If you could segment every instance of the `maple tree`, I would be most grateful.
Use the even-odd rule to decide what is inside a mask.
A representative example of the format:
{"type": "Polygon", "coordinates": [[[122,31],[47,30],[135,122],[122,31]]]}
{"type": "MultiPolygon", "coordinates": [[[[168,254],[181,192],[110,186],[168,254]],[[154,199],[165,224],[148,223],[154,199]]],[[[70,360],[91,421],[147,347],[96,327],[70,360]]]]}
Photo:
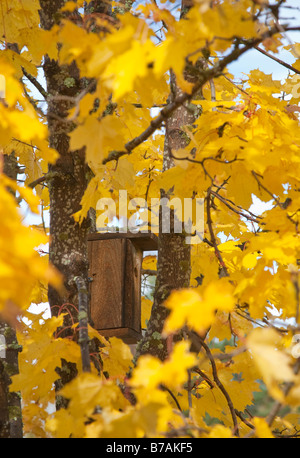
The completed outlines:
{"type": "Polygon", "coordinates": [[[299,108],[300,44],[291,40],[291,33],[300,29],[283,18],[291,8],[285,0],[185,0],[181,2],[131,1],[0,0],[0,72],[6,82],[0,105],[0,136],[1,154],[0,177],[0,332],[6,343],[6,355],[0,358],[0,436],[137,438],[142,437],[228,437],[299,437],[300,377],[299,329],[300,289],[299,266],[300,253],[299,222],[300,213],[299,108]],[[105,339],[88,322],[88,233],[97,229],[96,219],[102,214],[96,202],[104,198],[113,199],[118,210],[120,192],[125,191],[128,202],[134,199],[145,204],[127,208],[131,218],[158,235],[158,255],[144,258],[144,272],[157,273],[153,295],[142,297],[144,334],[134,354],[120,338],[105,339]],[[165,197],[166,201],[203,198],[205,214],[203,243],[187,243],[187,233],[174,231],[175,221],[186,226],[174,208],[170,211],[171,231],[164,233],[161,208],[157,227],[147,227],[155,210],[150,204],[165,197]],[[288,72],[280,81],[255,66],[242,80],[237,82],[229,66],[251,51],[265,54],[288,72]],[[261,415],[255,399],[264,388],[271,400],[269,410],[261,415]],[[50,302],[51,318],[31,311],[30,305],[50,302]],[[270,206],[260,215],[252,209],[254,195],[270,206]],[[23,210],[41,216],[41,224],[26,224],[23,210]],[[289,54],[292,64],[281,58],[282,49],[289,54]]]}

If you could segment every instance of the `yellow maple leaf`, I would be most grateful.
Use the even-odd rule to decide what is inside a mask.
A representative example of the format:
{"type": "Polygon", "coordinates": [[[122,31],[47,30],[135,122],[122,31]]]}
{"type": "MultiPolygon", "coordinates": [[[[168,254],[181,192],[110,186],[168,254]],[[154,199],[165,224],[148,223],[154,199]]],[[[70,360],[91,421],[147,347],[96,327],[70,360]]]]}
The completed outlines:
{"type": "Polygon", "coordinates": [[[123,408],[130,403],[123,397],[123,396],[119,387],[111,380],[102,380],[97,374],[89,373],[82,373],[65,386],[59,393],[70,400],[68,407],[69,412],[76,418],[85,417],[91,415],[97,406],[114,408],[118,409],[123,408]]]}
{"type": "Polygon", "coordinates": [[[233,438],[232,432],[231,429],[222,425],[215,425],[210,432],[208,436],[210,438],[233,438]]]}
{"type": "Polygon", "coordinates": [[[84,426],[85,418],[78,418],[74,417],[70,411],[66,409],[60,409],[46,419],[45,426],[46,431],[52,435],[49,437],[62,438],[68,438],[72,437],[76,438],[80,438],[84,437],[85,429],[85,424],[84,426]]]}
{"type": "Polygon", "coordinates": [[[8,4],[5,0],[1,0],[0,9],[1,7],[2,18],[0,28],[1,37],[8,42],[13,43],[18,42],[20,48],[31,43],[21,40],[20,32],[25,29],[38,29],[40,21],[39,12],[40,5],[38,0],[33,0],[21,2],[17,0],[11,0],[8,4]]]}
{"type": "Polygon", "coordinates": [[[146,329],[147,327],[147,322],[148,322],[150,318],[153,301],[143,296],[142,298],[141,309],[141,325],[142,329],[146,329]]]}
{"type": "Polygon", "coordinates": [[[186,324],[200,334],[214,322],[216,310],[230,311],[234,308],[233,287],[227,280],[223,278],[218,281],[212,282],[202,288],[196,289],[183,289],[172,293],[165,303],[165,306],[171,309],[171,313],[165,322],[164,333],[167,334],[171,333],[181,328],[186,324]]]}
{"type": "Polygon", "coordinates": [[[242,162],[237,164],[233,164],[232,169],[232,179],[229,181],[227,189],[228,194],[228,198],[232,199],[236,204],[246,209],[248,209],[252,203],[252,195],[253,191],[256,187],[255,179],[248,171],[246,166],[242,162]]]}
{"type": "Polygon", "coordinates": [[[77,150],[86,147],[86,154],[87,162],[92,164],[94,168],[98,168],[101,164],[104,157],[112,150],[122,150],[128,138],[123,138],[122,133],[124,126],[121,120],[116,116],[106,116],[99,122],[97,118],[90,115],[81,126],[80,124],[70,135],[70,146],[72,150],[77,150]]]}
{"type": "Polygon", "coordinates": [[[255,253],[248,253],[243,257],[242,261],[242,265],[246,268],[248,268],[250,269],[255,267],[257,263],[257,254],[255,253]]]}
{"type": "MultiPolygon", "coordinates": [[[[129,383],[137,392],[137,393],[146,391],[150,392],[161,384],[164,384],[169,387],[177,388],[187,380],[187,369],[196,364],[196,355],[189,353],[189,342],[186,341],[175,344],[173,351],[169,359],[162,363],[159,359],[149,355],[141,356],[138,361],[138,365],[134,370],[129,383]]],[[[143,395],[141,394],[139,398],[141,400],[143,395]]]]}
{"type": "Polygon", "coordinates": [[[11,63],[15,70],[15,74],[18,79],[19,79],[24,76],[23,75],[22,67],[29,73],[34,76],[37,76],[37,69],[35,65],[34,65],[28,60],[24,57],[24,53],[20,54],[17,53],[9,49],[8,49],[4,51],[0,51],[0,58],[6,58],[11,63]]]}
{"type": "Polygon", "coordinates": [[[1,217],[0,238],[0,309],[2,313],[7,313],[8,317],[15,313],[19,313],[28,306],[32,291],[38,281],[46,282],[51,282],[55,287],[59,287],[60,282],[60,278],[48,264],[43,261],[36,249],[40,244],[44,244],[48,242],[48,238],[40,232],[32,229],[23,225],[21,220],[21,216],[16,205],[15,199],[7,189],[18,190],[31,206],[33,210],[37,210],[38,198],[33,194],[32,190],[18,186],[14,181],[5,176],[0,174],[0,213],[1,217]],[[21,288],[22,294],[19,293],[21,288]]]}
{"type": "Polygon", "coordinates": [[[255,417],[251,419],[251,421],[255,427],[255,432],[258,438],[274,438],[274,437],[269,426],[264,418],[256,417],[255,417]]]}
{"type": "Polygon", "coordinates": [[[150,52],[155,48],[153,42],[149,39],[143,43],[139,41],[133,41],[130,48],[121,55],[111,59],[102,75],[106,85],[113,90],[114,100],[118,100],[128,92],[132,91],[135,79],[138,77],[143,77],[147,75],[148,70],[148,66],[151,62],[150,52]],[[134,65],[135,61],[139,63],[138,65],[134,65]]]}
{"type": "Polygon", "coordinates": [[[272,329],[268,329],[255,328],[247,338],[247,345],[253,357],[254,362],[262,376],[264,381],[272,396],[281,402],[284,400],[283,394],[279,387],[279,383],[283,381],[293,381],[295,378],[291,365],[291,361],[289,355],[280,349],[280,336],[272,329]]]}
{"type": "Polygon", "coordinates": [[[134,169],[133,164],[129,162],[127,158],[126,157],[124,158],[120,158],[118,161],[117,167],[113,174],[112,180],[112,184],[116,190],[122,190],[127,189],[131,186],[134,186],[134,181],[135,173],[134,169]]]}
{"type": "Polygon", "coordinates": [[[129,370],[132,365],[132,359],[133,357],[129,346],[125,344],[122,340],[115,337],[111,337],[106,347],[101,350],[101,355],[103,362],[103,370],[108,373],[110,377],[124,379],[129,370]]]}
{"type": "Polygon", "coordinates": [[[20,373],[12,377],[12,383],[9,388],[13,391],[21,391],[23,402],[29,405],[33,399],[46,409],[49,402],[54,402],[55,394],[54,383],[59,377],[56,368],[61,366],[61,358],[76,363],[80,368],[81,358],[80,347],[74,342],[55,337],[54,332],[63,324],[63,316],[49,318],[41,323],[42,317],[27,313],[26,317],[33,319],[29,326],[22,332],[18,333],[18,341],[23,349],[19,359],[20,373]]]}
{"type": "Polygon", "coordinates": [[[157,257],[153,255],[148,255],[143,258],[142,267],[143,269],[156,270],[157,262],[157,257]]]}

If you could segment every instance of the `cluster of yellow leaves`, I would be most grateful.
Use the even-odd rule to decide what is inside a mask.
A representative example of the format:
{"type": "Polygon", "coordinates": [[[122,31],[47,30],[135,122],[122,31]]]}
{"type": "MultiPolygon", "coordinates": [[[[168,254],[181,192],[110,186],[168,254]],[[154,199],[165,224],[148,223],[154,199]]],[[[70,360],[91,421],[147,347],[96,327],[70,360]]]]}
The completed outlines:
{"type": "Polygon", "coordinates": [[[40,24],[40,16],[39,14],[40,4],[38,0],[13,0],[9,2],[5,0],[1,0],[0,5],[0,29],[1,37],[8,43],[17,43],[21,52],[20,56],[19,54],[5,49],[5,53],[18,69],[20,77],[21,75],[21,66],[34,75],[38,75],[36,66],[40,64],[45,52],[45,46],[48,54],[53,58],[57,57],[56,41],[53,38],[52,32],[41,29],[40,24]]]}
{"type": "Polygon", "coordinates": [[[207,287],[195,289],[186,289],[173,292],[165,302],[165,306],[171,309],[171,313],[166,321],[164,331],[166,334],[174,332],[182,328],[186,325],[201,335],[214,322],[216,310],[226,311],[228,312],[232,311],[234,307],[233,288],[231,284],[224,279],[217,282],[211,282],[207,287]]]}
{"type": "MultiPolygon", "coordinates": [[[[14,181],[9,179],[2,173],[4,163],[0,164],[0,184],[1,188],[0,197],[1,227],[0,246],[0,274],[1,290],[0,309],[3,316],[9,321],[14,320],[17,314],[28,307],[34,290],[39,282],[46,284],[50,281],[59,286],[59,280],[57,276],[44,259],[39,254],[37,250],[40,244],[45,244],[49,241],[44,235],[22,224],[22,219],[14,195],[20,196],[20,200],[24,200],[32,212],[39,214],[40,199],[29,189],[23,186],[18,186],[14,181]]],[[[24,96],[21,84],[18,80],[18,69],[11,63],[10,59],[12,51],[7,52],[1,52],[0,60],[1,64],[1,72],[5,81],[5,98],[0,104],[0,138],[1,152],[8,155],[13,152],[20,163],[28,166],[26,172],[29,181],[41,176],[41,163],[53,162],[57,156],[56,151],[49,149],[47,142],[47,128],[38,118],[33,107],[24,96]]],[[[18,7],[16,13],[18,17],[19,12],[18,7]]]]}
{"type": "Polygon", "coordinates": [[[67,20],[60,30],[56,29],[57,33],[56,40],[62,44],[59,53],[59,58],[62,63],[69,63],[75,58],[82,75],[91,78],[97,78],[100,83],[96,93],[85,96],[80,104],[80,113],[79,126],[71,136],[71,146],[74,150],[86,144],[88,161],[94,169],[111,150],[120,150],[129,139],[137,135],[134,131],[141,121],[149,118],[149,108],[156,103],[163,104],[168,96],[168,87],[166,83],[166,73],[171,67],[176,75],[179,83],[186,91],[192,87],[181,76],[188,53],[194,63],[199,57],[202,49],[209,41],[212,52],[225,51],[230,45],[231,36],[256,37],[258,24],[253,20],[248,8],[254,5],[248,0],[244,0],[238,4],[228,0],[212,10],[208,2],[199,2],[187,13],[187,21],[176,21],[171,13],[152,4],[139,8],[147,18],[151,14],[156,22],[162,21],[169,27],[165,38],[158,46],[155,42],[154,33],[142,17],[135,17],[129,13],[119,17],[118,28],[105,24],[110,33],[106,35],[89,33],[85,28],[67,20]],[[114,102],[118,103],[116,115],[99,119],[99,114],[105,110],[112,92],[114,102]],[[87,107],[92,107],[92,102],[97,96],[100,101],[100,106],[95,116],[89,115],[86,120],[83,113],[88,114],[87,107]],[[129,104],[138,103],[142,105],[137,115],[129,104]],[[128,109],[134,114],[134,123],[128,123],[129,117],[128,109]],[[119,119],[122,112],[123,120],[119,119]],[[146,89],[151,86],[151,92],[146,89]],[[138,61],[138,65],[131,64],[138,61]],[[94,132],[93,136],[87,132],[94,132]]]}
{"type": "Polygon", "coordinates": [[[254,329],[248,337],[247,340],[247,345],[253,356],[253,359],[267,386],[271,395],[272,396],[282,402],[285,400],[282,392],[279,387],[279,383],[283,381],[290,382],[295,380],[295,375],[293,372],[291,365],[292,362],[289,354],[282,350],[282,340],[275,330],[269,329],[254,329]]]}
{"type": "MultiPolygon", "coordinates": [[[[18,164],[25,167],[24,172],[26,176],[25,185],[29,184],[47,172],[48,163],[54,163],[58,156],[57,151],[49,147],[47,138],[48,134],[47,128],[37,115],[33,107],[24,95],[22,87],[19,80],[22,74],[21,67],[25,68],[29,73],[35,74],[34,70],[36,67],[23,57],[15,52],[8,49],[0,52],[1,75],[3,76],[5,83],[5,102],[0,104],[0,114],[1,118],[0,131],[0,144],[3,153],[7,155],[14,154],[18,161],[18,164]]],[[[48,202],[48,194],[46,190],[38,185],[37,192],[46,206],[48,202]]]]}
{"type": "Polygon", "coordinates": [[[109,373],[109,380],[95,372],[85,373],[79,372],[78,376],[58,393],[69,400],[67,409],[62,409],[52,414],[47,414],[50,404],[54,402],[54,383],[58,376],[55,368],[60,366],[60,358],[66,357],[71,361],[80,365],[80,347],[74,342],[62,340],[54,334],[56,328],[62,324],[63,316],[49,319],[41,325],[37,316],[26,333],[22,335],[21,342],[24,347],[21,359],[20,375],[14,376],[12,389],[21,391],[24,404],[25,422],[25,430],[38,437],[45,434],[57,437],[139,437],[147,436],[154,437],[168,430],[170,422],[180,425],[184,423],[178,412],[175,416],[166,392],[162,392],[158,387],[163,383],[173,389],[179,389],[187,379],[187,371],[196,361],[196,357],[188,352],[188,343],[183,342],[176,345],[169,360],[163,363],[155,358],[146,356],[140,359],[138,366],[134,370],[131,378],[128,383],[124,377],[132,365],[132,356],[128,346],[118,339],[112,338],[109,343],[90,328],[90,336],[99,338],[103,345],[100,352],[104,373],[109,373]],[[133,407],[130,402],[130,389],[134,394],[138,403],[133,407]],[[28,371],[32,372],[32,382],[27,384],[28,371]]]}
{"type": "Polygon", "coordinates": [[[6,57],[6,53],[1,55],[0,59],[1,65],[1,72],[5,79],[5,103],[1,103],[0,108],[1,120],[0,133],[1,143],[2,147],[11,141],[12,138],[17,138],[24,142],[28,143],[38,141],[45,139],[47,132],[46,126],[40,123],[34,109],[24,96],[21,85],[16,77],[16,70],[6,57]],[[17,103],[21,106],[22,110],[16,107],[17,103]]]}
{"type": "MultiPolygon", "coordinates": [[[[102,343],[100,354],[103,364],[103,371],[110,374],[109,378],[97,374],[95,370],[90,373],[81,373],[80,368],[80,348],[75,342],[67,341],[56,336],[56,329],[63,323],[63,316],[44,320],[41,316],[27,315],[32,321],[26,332],[19,335],[23,350],[20,361],[20,374],[13,377],[12,390],[20,390],[24,404],[23,413],[26,433],[35,437],[100,437],[104,438],[123,437],[164,437],[166,433],[176,430],[188,431],[194,437],[233,437],[232,421],[227,400],[215,382],[209,361],[189,351],[190,342],[186,341],[175,344],[169,357],[164,363],[151,356],[140,357],[137,366],[133,368],[132,355],[127,345],[114,337],[109,343],[93,329],[89,330],[90,337],[97,337],[102,343]],[[58,393],[69,400],[67,408],[49,414],[55,400],[54,382],[58,377],[56,370],[64,357],[77,364],[79,375],[58,393]],[[205,420],[207,416],[217,419],[223,423],[210,427],[205,420]],[[130,371],[130,380],[123,376],[130,371]],[[197,372],[197,367],[201,369],[201,377],[197,372]],[[135,404],[131,403],[134,394],[135,404]],[[182,412],[189,412],[188,417],[182,412]]],[[[279,385],[283,381],[296,381],[295,387],[290,396],[290,406],[297,406],[299,401],[298,380],[291,369],[289,355],[285,352],[277,333],[269,329],[253,329],[246,340],[246,348],[239,351],[236,346],[227,348],[229,354],[236,354],[223,362],[218,360],[218,350],[211,350],[214,357],[219,381],[225,389],[237,411],[242,412],[252,404],[254,392],[259,390],[258,379],[262,376],[275,399],[284,400],[279,385]]],[[[274,437],[271,430],[264,418],[254,417],[248,420],[253,426],[256,437],[274,437]]],[[[276,427],[292,428],[292,413],[283,420],[276,419],[276,427]]],[[[241,421],[239,425],[240,434],[247,436],[250,428],[241,421]]],[[[236,317],[235,331],[238,322],[236,317]]]]}
{"type": "Polygon", "coordinates": [[[2,37],[8,42],[13,43],[18,42],[22,47],[27,44],[26,39],[23,35],[25,32],[30,33],[31,30],[35,30],[38,26],[39,22],[39,4],[38,0],[28,0],[20,2],[19,0],[14,0],[10,2],[6,2],[5,0],[1,0],[0,9],[2,16],[0,31],[2,37]]]}
{"type": "Polygon", "coordinates": [[[55,390],[54,383],[59,377],[56,369],[61,366],[61,359],[64,358],[71,362],[76,363],[80,369],[81,358],[80,349],[78,345],[71,341],[60,338],[56,338],[54,334],[59,326],[63,325],[63,315],[57,318],[53,317],[44,321],[41,315],[35,315],[27,313],[26,318],[30,321],[30,325],[18,333],[18,341],[23,349],[19,359],[19,373],[13,377],[13,382],[9,388],[13,391],[20,392],[24,406],[23,414],[24,426],[24,432],[43,437],[45,436],[45,420],[48,416],[47,411],[48,408],[55,405],[55,390]]]}
{"type": "MultiPolygon", "coordinates": [[[[61,29],[57,31],[57,40],[62,43],[59,55],[61,62],[70,62],[75,58],[83,75],[96,78],[100,81],[95,94],[87,94],[80,103],[79,125],[71,135],[71,148],[76,149],[86,145],[88,163],[97,175],[83,199],[84,210],[77,216],[81,219],[85,215],[89,205],[95,202],[95,190],[115,188],[119,185],[124,186],[119,176],[126,176],[134,195],[143,197],[158,196],[160,188],[170,189],[175,186],[174,192],[181,198],[190,196],[196,192],[202,197],[210,183],[209,177],[215,176],[215,181],[221,183],[227,173],[236,176],[228,182],[227,197],[234,200],[235,204],[247,207],[251,205],[253,191],[265,200],[270,197],[256,182],[251,170],[264,175],[267,185],[274,176],[274,148],[278,148],[278,156],[283,147],[288,150],[294,137],[282,137],[283,131],[296,127],[285,110],[285,103],[271,96],[280,92],[281,84],[257,70],[250,75],[250,91],[248,96],[223,77],[215,82],[218,99],[215,105],[225,105],[214,112],[202,100],[203,115],[198,119],[196,134],[191,138],[200,160],[207,159],[205,170],[197,164],[178,161],[179,166],[165,172],[160,179],[150,176],[145,167],[145,160],[140,164],[137,153],[130,159],[117,166],[113,173],[105,177],[101,161],[113,150],[122,150],[127,141],[137,136],[150,122],[150,106],[155,103],[164,103],[168,94],[165,75],[168,69],[172,68],[184,89],[188,90],[188,85],[181,76],[186,54],[194,61],[199,57],[200,49],[209,42],[210,54],[226,50],[230,45],[230,38],[234,36],[253,37],[265,27],[252,20],[251,15],[258,6],[247,0],[238,3],[228,0],[211,9],[209,2],[199,2],[188,13],[185,21],[176,21],[171,13],[154,5],[148,5],[139,8],[147,18],[151,16],[157,22],[163,20],[168,27],[165,38],[158,46],[153,39],[153,33],[144,20],[128,14],[121,16],[117,28],[107,25],[111,32],[107,36],[92,34],[85,28],[66,21],[61,29]],[[118,105],[112,115],[99,118],[109,105],[111,92],[118,105]],[[101,101],[97,113],[89,113],[96,98],[101,101]],[[265,150],[265,141],[272,145],[270,151],[265,150]],[[235,108],[237,97],[242,99],[235,108]],[[277,110],[269,111],[270,104],[277,110]],[[190,178],[187,183],[184,177],[188,174],[190,178]],[[220,129],[226,125],[222,136],[220,129]],[[140,62],[132,68],[132,62],[140,62]],[[133,104],[142,104],[138,109],[133,104]],[[265,151],[263,160],[260,151],[265,151]],[[128,162],[133,164],[135,168],[129,167],[128,162]],[[283,127],[278,131],[278,124],[283,127]],[[222,157],[218,156],[222,149],[222,157]],[[236,157],[237,161],[230,163],[236,157]]],[[[238,233],[236,220],[232,218],[231,235],[238,233]]],[[[137,149],[145,156],[147,147],[143,146],[137,149]]],[[[210,97],[210,89],[204,88],[204,95],[210,97]]],[[[277,183],[273,183],[273,192],[278,191],[277,183]]],[[[163,145],[157,145],[157,152],[162,151],[163,145]]]]}
{"type": "MultiPolygon", "coordinates": [[[[35,77],[46,49],[49,56],[67,64],[75,60],[82,76],[97,79],[97,90],[82,97],[70,115],[78,126],[70,135],[70,148],[75,151],[85,145],[87,162],[94,174],[82,200],[82,209],[75,216],[80,222],[91,207],[95,207],[99,198],[111,197],[117,202],[119,191],[125,188],[129,199],[158,197],[161,187],[177,197],[206,196],[209,188],[214,191],[210,222],[205,227],[206,240],[214,231],[215,239],[192,248],[191,288],[173,292],[164,305],[171,310],[163,331],[167,339],[187,325],[199,335],[207,333],[212,348],[215,340],[225,341],[226,354],[211,348],[215,369],[203,351],[196,355],[190,352],[188,341],[175,344],[165,363],[151,356],[140,357],[136,368],[132,368],[132,356],[128,347],[117,339],[100,339],[102,346],[100,353],[104,374],[81,373],[59,393],[69,399],[69,407],[48,415],[47,410],[55,398],[54,384],[62,357],[81,366],[79,346],[55,336],[55,331],[62,323],[62,317],[41,322],[41,317],[32,318],[31,326],[18,336],[23,349],[20,359],[20,374],[13,378],[12,389],[21,391],[23,401],[25,430],[37,436],[71,437],[162,437],[168,432],[185,430],[196,437],[233,437],[232,414],[228,400],[220,388],[221,383],[236,409],[242,413],[253,401],[253,393],[259,389],[257,380],[262,378],[272,398],[291,407],[291,416],[275,424],[292,430],[300,400],[299,376],[293,373],[293,359],[290,353],[291,336],[285,339],[272,329],[253,329],[252,319],[272,319],[270,308],[276,308],[283,318],[296,318],[299,305],[299,271],[300,248],[298,227],[300,202],[299,121],[295,113],[299,98],[299,76],[291,76],[283,83],[255,69],[247,76],[247,85],[237,85],[228,73],[214,81],[215,101],[209,83],[203,89],[204,100],[194,101],[190,108],[201,108],[202,114],[194,123],[188,147],[179,152],[173,168],[162,173],[163,135],[156,134],[137,148],[130,156],[103,166],[102,161],[113,151],[124,151],[124,145],[147,128],[152,118],[151,107],[165,105],[169,92],[167,71],[172,67],[182,91],[190,92],[192,85],[181,77],[187,56],[194,65],[206,46],[214,62],[232,46],[232,37],[252,38],[266,30],[266,25],[254,20],[252,16],[265,2],[248,0],[211,2],[207,0],[196,1],[182,21],[177,21],[171,13],[152,4],[141,7],[138,16],[126,14],[119,18],[117,27],[105,24],[110,33],[91,33],[86,26],[66,20],[48,32],[39,27],[38,0],[0,1],[3,18],[0,25],[1,36],[8,42],[18,42],[20,55],[8,49],[0,52],[1,73],[6,80],[6,101],[0,104],[0,142],[5,153],[15,152],[20,163],[26,166],[27,183],[46,172],[47,163],[56,161],[56,153],[47,147],[47,129],[23,94],[19,80],[23,68],[35,77]],[[273,208],[257,218],[248,212],[254,194],[264,202],[273,201],[273,208]],[[164,38],[159,45],[143,16],[167,25],[164,38]],[[220,279],[219,260],[221,256],[229,276],[220,279]],[[294,383],[286,398],[281,389],[282,383],[294,383]],[[206,416],[224,423],[213,427],[207,425],[206,416]],[[281,95],[289,94],[292,110],[281,95]],[[131,391],[137,400],[134,406],[130,402],[131,391]]],[[[29,228],[23,226],[13,198],[6,187],[16,190],[35,210],[39,202],[35,195],[0,175],[0,209],[2,220],[0,232],[0,309],[7,319],[13,309],[25,309],[35,294],[36,280],[48,281],[56,278],[34,249],[46,239],[29,228]]],[[[265,419],[250,418],[256,437],[272,437],[272,431],[265,419]]],[[[276,52],[280,45],[280,37],[263,42],[264,47],[276,52]]],[[[144,299],[144,321],[149,318],[150,301],[144,299]]],[[[238,419],[239,430],[246,436],[249,432],[247,425],[238,419]]],[[[74,2],[67,2],[62,10],[72,11],[74,2]]],[[[130,208],[130,214],[136,218],[136,208],[130,208]]],[[[143,266],[152,269],[151,258],[143,266]]],[[[296,45],[289,50],[298,57],[296,45]]]]}
{"type": "Polygon", "coordinates": [[[59,280],[56,273],[48,265],[39,254],[36,250],[40,244],[47,244],[47,238],[39,232],[32,229],[22,224],[22,219],[16,205],[15,199],[9,189],[19,193],[27,202],[31,207],[32,211],[38,212],[39,199],[28,189],[23,187],[17,186],[15,182],[11,180],[2,174],[0,174],[0,212],[1,216],[0,239],[0,311],[3,317],[10,321],[14,321],[20,310],[25,310],[30,304],[31,295],[34,288],[39,281],[48,283],[48,280],[59,287],[59,280]]]}

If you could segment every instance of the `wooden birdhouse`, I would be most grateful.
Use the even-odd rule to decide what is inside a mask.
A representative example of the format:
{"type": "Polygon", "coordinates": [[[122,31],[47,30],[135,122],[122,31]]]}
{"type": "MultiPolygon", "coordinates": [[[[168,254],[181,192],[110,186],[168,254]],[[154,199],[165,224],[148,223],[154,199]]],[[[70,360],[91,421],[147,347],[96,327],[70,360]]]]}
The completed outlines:
{"type": "Polygon", "coordinates": [[[94,233],[89,236],[88,241],[89,262],[90,292],[91,296],[90,303],[90,314],[94,328],[98,330],[100,334],[106,337],[118,337],[128,344],[136,343],[141,337],[141,281],[143,252],[157,250],[157,237],[151,233],[94,233]]]}

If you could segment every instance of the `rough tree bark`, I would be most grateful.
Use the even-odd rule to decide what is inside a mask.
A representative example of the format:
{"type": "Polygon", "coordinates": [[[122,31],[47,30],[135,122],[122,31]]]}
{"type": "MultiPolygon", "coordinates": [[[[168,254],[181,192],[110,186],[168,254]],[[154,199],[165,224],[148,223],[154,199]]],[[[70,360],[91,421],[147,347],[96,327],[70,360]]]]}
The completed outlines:
{"type": "MultiPolygon", "coordinates": [[[[23,435],[23,429],[21,411],[21,401],[19,393],[14,392],[10,392],[9,387],[11,383],[11,377],[19,372],[18,361],[18,353],[20,348],[17,341],[15,330],[6,322],[0,320],[0,329],[1,343],[5,344],[6,350],[2,349],[0,359],[0,438],[21,438],[23,435]]],[[[17,160],[13,152],[9,155],[3,155],[3,173],[13,180],[17,180],[18,168],[17,160]]],[[[14,191],[10,191],[14,194],[14,191]]]]}
{"type": "MultiPolygon", "coordinates": [[[[67,311],[63,332],[60,336],[73,336],[72,324],[78,321],[78,289],[76,283],[79,277],[87,292],[88,289],[88,262],[87,235],[93,225],[90,217],[80,224],[76,223],[72,215],[80,210],[80,202],[88,183],[90,171],[85,162],[85,147],[77,151],[70,151],[68,134],[73,130],[74,124],[65,121],[69,111],[74,105],[74,100],[82,91],[91,92],[95,89],[95,83],[81,77],[75,62],[68,65],[62,65],[45,55],[44,70],[47,85],[48,105],[47,116],[50,146],[58,151],[59,155],[57,162],[49,167],[49,178],[48,183],[50,199],[50,237],[49,260],[63,275],[65,290],[64,294],[60,294],[50,286],[48,293],[49,304],[53,315],[67,311]]],[[[59,9],[63,6],[65,0],[40,0],[41,11],[40,9],[41,26],[46,30],[52,29],[53,25],[60,21],[59,9]]],[[[86,4],[84,13],[91,17],[91,30],[93,26],[93,14],[109,14],[110,4],[105,0],[94,0],[86,4]]],[[[59,388],[73,378],[77,372],[75,365],[64,363],[59,373],[60,379],[56,387],[59,388]]]]}
{"type": "MultiPolygon", "coordinates": [[[[51,178],[48,182],[50,201],[50,236],[49,261],[63,274],[65,290],[63,295],[50,286],[48,293],[49,304],[53,315],[57,315],[61,312],[68,312],[65,319],[63,336],[73,335],[72,324],[78,321],[78,293],[75,281],[79,275],[87,285],[88,279],[87,233],[89,224],[87,219],[81,226],[75,222],[72,215],[80,209],[80,202],[87,185],[87,169],[84,149],[76,151],[70,151],[68,135],[74,127],[71,123],[65,121],[69,111],[74,105],[74,100],[79,93],[85,89],[88,83],[85,79],[81,78],[75,63],[68,65],[62,65],[45,55],[43,68],[47,86],[48,104],[47,116],[50,146],[58,151],[59,155],[57,162],[49,167],[49,174],[51,178]]],[[[41,26],[48,31],[61,19],[57,11],[64,5],[64,0],[40,0],[40,9],[41,26]]],[[[76,366],[64,363],[59,374],[61,379],[57,388],[71,380],[77,373],[76,366]]]]}
{"type": "MultiPolygon", "coordinates": [[[[76,97],[84,88],[84,83],[74,62],[69,65],[60,65],[45,55],[44,70],[47,85],[48,103],[47,115],[50,146],[58,151],[59,155],[57,162],[49,167],[51,179],[49,183],[50,205],[50,261],[65,277],[65,294],[61,295],[51,287],[49,287],[49,303],[53,314],[57,314],[61,306],[66,303],[74,304],[77,300],[77,291],[73,279],[79,274],[87,279],[88,262],[87,257],[87,224],[80,225],[75,222],[72,215],[80,209],[80,202],[87,185],[85,157],[84,150],[70,151],[68,135],[73,127],[71,123],[65,122],[69,110],[73,105],[72,99],[76,97]]],[[[50,29],[54,24],[57,11],[65,2],[61,0],[50,1],[40,0],[41,10],[41,23],[43,28],[50,29]]]]}

